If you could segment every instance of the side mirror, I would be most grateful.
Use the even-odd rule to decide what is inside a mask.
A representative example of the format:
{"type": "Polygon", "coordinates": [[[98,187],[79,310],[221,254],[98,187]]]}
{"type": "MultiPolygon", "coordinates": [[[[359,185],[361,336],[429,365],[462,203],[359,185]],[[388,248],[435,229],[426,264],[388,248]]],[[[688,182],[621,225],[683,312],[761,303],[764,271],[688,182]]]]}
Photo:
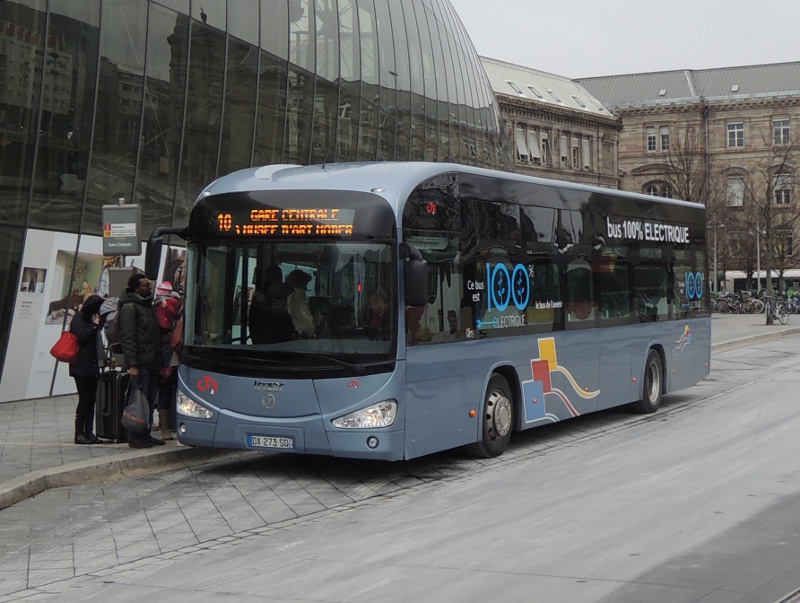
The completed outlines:
{"type": "Polygon", "coordinates": [[[404,261],[405,273],[404,285],[405,291],[405,304],[408,306],[424,306],[428,301],[428,296],[429,270],[427,261],[423,258],[419,250],[411,245],[405,244],[405,257],[404,261]]]}
{"type": "Polygon", "coordinates": [[[161,261],[161,252],[163,244],[162,236],[175,234],[185,240],[188,228],[182,227],[159,227],[152,232],[148,240],[145,256],[145,276],[149,279],[153,280],[157,279],[161,261]]]}

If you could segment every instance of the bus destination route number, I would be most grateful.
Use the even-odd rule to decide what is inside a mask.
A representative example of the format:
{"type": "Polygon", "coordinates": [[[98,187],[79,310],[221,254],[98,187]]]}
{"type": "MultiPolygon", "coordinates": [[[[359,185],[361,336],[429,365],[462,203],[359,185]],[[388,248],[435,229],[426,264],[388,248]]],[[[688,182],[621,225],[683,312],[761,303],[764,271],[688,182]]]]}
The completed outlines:
{"type": "Polygon", "coordinates": [[[217,219],[218,231],[224,234],[238,236],[352,236],[355,209],[323,208],[275,208],[265,209],[261,208],[251,210],[246,216],[241,218],[230,213],[219,213],[217,219]]]}

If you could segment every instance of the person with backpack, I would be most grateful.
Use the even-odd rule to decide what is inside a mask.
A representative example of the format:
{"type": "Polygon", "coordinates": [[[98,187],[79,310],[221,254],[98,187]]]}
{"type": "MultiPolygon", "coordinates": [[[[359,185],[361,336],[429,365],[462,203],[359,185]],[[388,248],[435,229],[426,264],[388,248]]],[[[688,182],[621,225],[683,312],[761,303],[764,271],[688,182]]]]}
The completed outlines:
{"type": "Polygon", "coordinates": [[[100,370],[99,360],[103,347],[100,332],[101,318],[99,312],[103,299],[96,295],[91,295],[85,301],[70,323],[69,330],[77,337],[79,348],[77,360],[69,365],[69,374],[75,381],[78,397],[75,419],[74,443],[81,445],[104,443],[94,433],[95,408],[100,370]]]}
{"type": "MultiPolygon", "coordinates": [[[[119,324],[122,351],[124,358],[124,366],[130,374],[132,386],[141,388],[149,404],[151,417],[155,408],[159,375],[161,367],[161,334],[152,299],[152,283],[142,274],[134,274],[128,280],[126,289],[119,298],[119,324]]],[[[146,448],[166,443],[148,434],[140,435],[128,430],[128,445],[133,448],[146,448]]]]}

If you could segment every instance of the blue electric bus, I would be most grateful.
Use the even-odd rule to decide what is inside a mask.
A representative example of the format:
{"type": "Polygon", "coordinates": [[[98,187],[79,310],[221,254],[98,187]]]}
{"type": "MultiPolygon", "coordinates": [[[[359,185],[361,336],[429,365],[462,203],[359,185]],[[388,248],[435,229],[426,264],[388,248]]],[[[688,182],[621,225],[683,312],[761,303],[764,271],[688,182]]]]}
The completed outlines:
{"type": "MultiPolygon", "coordinates": [[[[483,458],[501,455],[514,432],[623,404],[645,413],[657,411],[663,395],[695,384],[709,374],[710,330],[704,207],[692,203],[449,164],[408,162],[309,166],[276,165],[239,171],[214,181],[200,195],[181,234],[187,241],[185,328],[177,400],[179,441],[196,446],[280,451],[397,461],[462,446],[483,458]]],[[[163,229],[152,237],[147,252],[158,251],[162,234],[177,229],[163,229]]]]}

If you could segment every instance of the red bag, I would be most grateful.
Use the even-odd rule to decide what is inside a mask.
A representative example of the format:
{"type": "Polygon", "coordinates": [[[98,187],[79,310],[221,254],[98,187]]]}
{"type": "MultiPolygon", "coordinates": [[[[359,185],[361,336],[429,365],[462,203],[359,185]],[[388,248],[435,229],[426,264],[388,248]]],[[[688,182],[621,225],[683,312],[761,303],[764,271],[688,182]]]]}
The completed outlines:
{"type": "Polygon", "coordinates": [[[59,361],[72,364],[77,360],[79,349],[78,337],[69,331],[63,331],[59,339],[50,350],[50,354],[59,361]]]}

